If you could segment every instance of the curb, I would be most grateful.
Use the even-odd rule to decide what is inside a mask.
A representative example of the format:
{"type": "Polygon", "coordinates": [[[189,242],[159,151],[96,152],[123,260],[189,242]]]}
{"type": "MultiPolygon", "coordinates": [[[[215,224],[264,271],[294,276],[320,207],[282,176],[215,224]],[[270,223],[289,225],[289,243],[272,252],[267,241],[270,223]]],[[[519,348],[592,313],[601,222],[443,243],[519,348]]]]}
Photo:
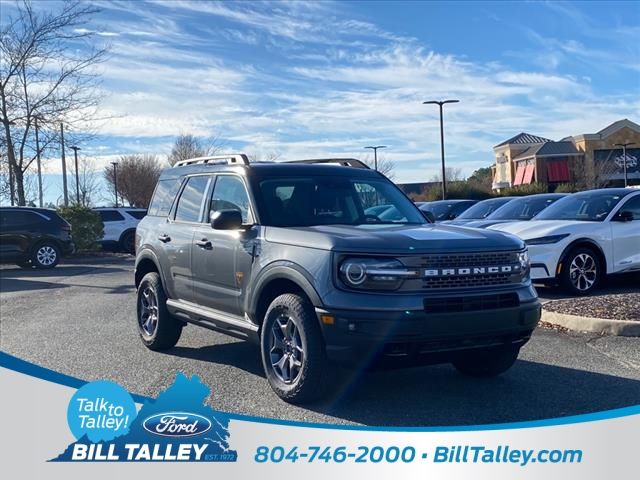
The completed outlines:
{"type": "Polygon", "coordinates": [[[541,320],[548,323],[561,326],[571,330],[596,333],[606,335],[612,335],[634,337],[640,337],[640,321],[618,320],[584,317],[547,311],[543,307],[541,320]]]}

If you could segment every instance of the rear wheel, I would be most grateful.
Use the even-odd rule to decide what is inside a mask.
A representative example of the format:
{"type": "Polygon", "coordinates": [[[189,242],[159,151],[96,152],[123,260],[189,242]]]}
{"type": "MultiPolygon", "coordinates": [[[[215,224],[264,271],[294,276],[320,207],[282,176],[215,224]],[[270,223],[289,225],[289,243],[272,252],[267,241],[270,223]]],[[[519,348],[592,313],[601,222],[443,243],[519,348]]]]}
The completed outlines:
{"type": "Polygon", "coordinates": [[[520,348],[512,346],[499,347],[482,349],[475,351],[466,352],[453,362],[454,367],[461,373],[468,376],[477,377],[493,377],[505,372],[512,367],[518,356],[520,348]]]}
{"type": "Polygon", "coordinates": [[[302,403],[312,401],[320,397],[326,392],[330,373],[322,334],[311,303],[300,295],[284,294],[273,300],[266,313],[261,334],[261,349],[263,365],[267,379],[271,387],[280,398],[290,403],[302,403]]]}
{"type": "Polygon", "coordinates": [[[55,244],[46,242],[36,246],[31,257],[31,264],[39,269],[47,269],[54,268],[59,263],[60,257],[60,249],[55,244]]]}
{"type": "Polygon", "coordinates": [[[598,257],[592,249],[585,247],[577,247],[570,251],[563,262],[559,279],[560,283],[564,290],[575,295],[587,295],[597,288],[601,277],[601,266],[598,257]]]}
{"type": "Polygon", "coordinates": [[[137,290],[137,309],[138,329],[142,341],[147,348],[157,351],[169,349],[176,345],[181,335],[183,323],[172,316],[166,308],[166,298],[158,272],[150,272],[143,277],[137,290]]]}

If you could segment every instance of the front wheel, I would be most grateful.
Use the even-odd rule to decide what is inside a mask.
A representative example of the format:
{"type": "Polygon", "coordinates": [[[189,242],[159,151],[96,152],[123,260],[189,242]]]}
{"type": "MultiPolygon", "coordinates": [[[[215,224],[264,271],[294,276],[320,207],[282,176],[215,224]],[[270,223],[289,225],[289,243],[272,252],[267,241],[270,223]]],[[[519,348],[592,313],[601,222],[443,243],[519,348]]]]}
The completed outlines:
{"type": "Polygon", "coordinates": [[[564,290],[574,295],[588,295],[598,286],[601,276],[601,267],[597,256],[591,249],[584,247],[579,247],[570,251],[563,262],[559,279],[560,283],[564,290]]]}
{"type": "Polygon", "coordinates": [[[512,346],[506,346],[507,347],[488,348],[463,353],[460,357],[453,361],[454,366],[461,374],[473,377],[493,377],[502,374],[511,368],[515,362],[518,356],[520,348],[512,346]]]}
{"type": "Polygon", "coordinates": [[[131,231],[124,234],[120,241],[120,245],[122,250],[127,253],[135,254],[135,232],[131,231]]]}
{"type": "Polygon", "coordinates": [[[31,264],[39,269],[48,269],[53,268],[60,262],[60,250],[54,243],[41,243],[34,250],[31,259],[31,264]]]}
{"type": "Polygon", "coordinates": [[[270,386],[279,397],[289,403],[303,403],[313,401],[324,394],[328,386],[329,368],[321,330],[310,302],[301,296],[293,294],[283,294],[273,300],[266,313],[261,332],[261,351],[264,370],[270,386]]]}
{"type": "Polygon", "coordinates": [[[175,346],[181,335],[183,324],[170,314],[166,306],[167,297],[163,289],[159,274],[155,272],[150,272],[143,277],[137,291],[137,320],[139,333],[142,341],[147,348],[156,351],[166,350],[175,346]]]}

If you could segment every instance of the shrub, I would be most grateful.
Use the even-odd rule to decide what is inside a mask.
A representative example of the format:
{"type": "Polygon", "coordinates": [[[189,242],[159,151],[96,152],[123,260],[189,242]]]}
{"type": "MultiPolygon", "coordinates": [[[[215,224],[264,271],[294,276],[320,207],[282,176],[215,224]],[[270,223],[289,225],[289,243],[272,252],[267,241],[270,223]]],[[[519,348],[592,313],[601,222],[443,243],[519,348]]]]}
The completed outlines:
{"type": "Polygon", "coordinates": [[[515,187],[508,188],[501,191],[500,194],[502,196],[524,196],[534,194],[544,193],[548,193],[548,187],[544,185],[537,183],[533,183],[531,184],[527,184],[515,187]]]}
{"type": "Polygon", "coordinates": [[[557,185],[555,189],[555,193],[574,193],[582,190],[581,189],[580,186],[575,183],[563,183],[558,185],[557,185]]]}
{"type": "MultiPolygon", "coordinates": [[[[491,197],[490,193],[486,191],[479,185],[475,182],[463,181],[447,182],[447,199],[469,199],[482,200],[491,197]]],[[[437,183],[426,188],[419,194],[411,194],[410,198],[415,201],[433,201],[442,199],[442,187],[437,183]]]]}
{"type": "Polygon", "coordinates": [[[69,222],[72,227],[72,236],[77,250],[94,250],[98,249],[98,241],[104,236],[104,226],[99,214],[87,207],[79,205],[75,205],[67,207],[59,207],[58,210],[59,215],[69,222]]]}

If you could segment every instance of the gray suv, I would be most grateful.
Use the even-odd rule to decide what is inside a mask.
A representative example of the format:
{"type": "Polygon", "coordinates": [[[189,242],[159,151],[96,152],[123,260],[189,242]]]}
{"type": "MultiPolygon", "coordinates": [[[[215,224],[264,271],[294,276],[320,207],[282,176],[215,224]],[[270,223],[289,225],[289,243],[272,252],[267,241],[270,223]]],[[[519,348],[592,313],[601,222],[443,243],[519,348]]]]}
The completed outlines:
{"type": "Polygon", "coordinates": [[[451,362],[461,373],[472,376],[494,376],[509,369],[540,319],[540,305],[530,280],[527,248],[521,240],[498,232],[431,224],[414,204],[387,178],[354,159],[328,159],[277,163],[249,163],[246,156],[241,154],[182,161],[162,173],[146,216],[136,230],[137,257],[135,271],[138,328],[143,343],[152,350],[170,349],[178,342],[184,325],[193,324],[259,343],[265,373],[271,387],[283,400],[294,403],[309,402],[326,392],[332,381],[332,366],[338,361],[364,368],[387,359],[404,364],[451,362]],[[372,213],[376,205],[390,205],[399,212],[386,221],[372,213]]]}

